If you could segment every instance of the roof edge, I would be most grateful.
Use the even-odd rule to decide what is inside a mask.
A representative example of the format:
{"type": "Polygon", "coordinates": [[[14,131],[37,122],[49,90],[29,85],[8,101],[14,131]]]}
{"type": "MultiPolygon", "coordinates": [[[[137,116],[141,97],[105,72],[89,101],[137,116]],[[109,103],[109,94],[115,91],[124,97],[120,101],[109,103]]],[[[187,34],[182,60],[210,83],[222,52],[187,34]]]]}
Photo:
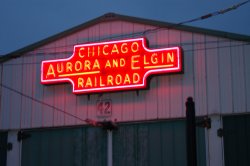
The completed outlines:
{"type": "Polygon", "coordinates": [[[202,28],[189,26],[185,25],[180,25],[166,22],[153,20],[149,19],[135,17],[131,16],[127,16],[114,13],[106,13],[106,14],[88,21],[84,23],[54,35],[24,47],[9,53],[5,55],[0,58],[0,63],[2,63],[11,59],[19,57],[23,54],[27,52],[31,51],[46,44],[50,42],[52,42],[63,37],[74,33],[80,30],[91,26],[101,22],[120,20],[125,21],[136,23],[144,24],[161,27],[164,28],[169,28],[174,29],[191,32],[199,33],[226,38],[239,41],[250,42],[250,36],[227,32],[202,28]]]}

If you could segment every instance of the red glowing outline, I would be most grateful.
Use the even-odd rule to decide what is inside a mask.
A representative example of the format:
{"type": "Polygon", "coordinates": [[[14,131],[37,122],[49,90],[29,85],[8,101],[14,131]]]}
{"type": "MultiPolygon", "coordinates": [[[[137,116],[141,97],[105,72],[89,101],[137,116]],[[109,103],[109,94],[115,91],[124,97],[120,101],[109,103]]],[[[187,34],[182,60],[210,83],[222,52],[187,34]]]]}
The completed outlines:
{"type": "Polygon", "coordinates": [[[125,88],[124,90],[141,89],[145,88],[147,87],[147,83],[146,81],[148,76],[155,74],[161,74],[166,72],[164,71],[169,71],[169,73],[174,73],[181,72],[182,70],[182,63],[181,48],[179,47],[164,48],[156,49],[149,49],[145,46],[146,40],[145,38],[136,38],[134,39],[130,39],[113,41],[103,42],[75,45],[74,47],[73,54],[68,58],[62,59],[50,60],[42,61],[41,68],[41,83],[44,84],[57,83],[61,83],[70,82],[73,86],[73,93],[75,94],[96,92],[105,91],[105,92],[109,91],[122,90],[125,88]],[[75,53],[76,47],[83,47],[101,45],[110,44],[114,44],[128,42],[132,42],[135,41],[142,41],[142,43],[143,49],[149,52],[161,51],[176,50],[177,50],[177,67],[171,68],[151,69],[145,73],[142,79],[143,79],[143,84],[129,85],[116,86],[108,87],[92,88],[77,90],[75,90],[75,84],[72,79],[68,78],[54,79],[47,80],[43,80],[43,64],[45,63],[56,62],[65,61],[69,60],[74,57],[75,53]]]}

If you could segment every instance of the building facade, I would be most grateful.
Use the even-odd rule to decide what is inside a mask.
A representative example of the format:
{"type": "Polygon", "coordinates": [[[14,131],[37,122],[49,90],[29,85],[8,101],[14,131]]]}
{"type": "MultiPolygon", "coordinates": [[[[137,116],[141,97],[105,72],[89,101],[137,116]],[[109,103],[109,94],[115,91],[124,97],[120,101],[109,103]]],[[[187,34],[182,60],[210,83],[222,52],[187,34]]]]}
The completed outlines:
{"type": "Polygon", "coordinates": [[[211,128],[197,127],[197,165],[217,166],[242,165],[250,164],[250,78],[250,37],[246,36],[191,27],[178,25],[109,13],[83,24],[2,57],[0,67],[1,88],[0,105],[1,165],[5,166],[54,165],[73,165],[77,166],[110,165],[141,165],[145,166],[158,165],[187,165],[185,120],[186,112],[185,102],[190,95],[194,99],[197,119],[205,117],[211,119],[211,128]],[[176,74],[153,75],[148,81],[149,89],[139,90],[82,94],[76,95],[72,93],[72,87],[71,83],[65,84],[45,85],[41,84],[41,61],[65,58],[71,57],[74,45],[128,39],[141,37],[148,40],[148,48],[153,49],[173,47],[181,47],[183,56],[183,72],[176,74]],[[107,131],[89,124],[89,120],[94,122],[114,121],[119,129],[112,131],[111,137],[107,131]],[[110,157],[110,147],[112,152],[110,157]]]}

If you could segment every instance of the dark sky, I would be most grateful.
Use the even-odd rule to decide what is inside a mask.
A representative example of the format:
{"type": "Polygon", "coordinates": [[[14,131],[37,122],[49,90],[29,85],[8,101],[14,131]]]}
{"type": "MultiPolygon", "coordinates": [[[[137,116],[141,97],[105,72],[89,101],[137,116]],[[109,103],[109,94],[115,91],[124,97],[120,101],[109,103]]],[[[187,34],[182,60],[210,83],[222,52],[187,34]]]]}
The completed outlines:
{"type": "MultiPolygon", "coordinates": [[[[114,12],[119,14],[156,20],[173,23],[177,23],[192,19],[210,13],[227,8],[244,1],[234,0],[153,0],[0,0],[0,55],[4,55],[8,53],[63,31],[109,12],[114,12]]],[[[198,27],[242,34],[250,36],[250,3],[248,3],[236,9],[222,15],[215,16],[208,19],[195,22],[185,25],[189,25],[198,27]]]]}

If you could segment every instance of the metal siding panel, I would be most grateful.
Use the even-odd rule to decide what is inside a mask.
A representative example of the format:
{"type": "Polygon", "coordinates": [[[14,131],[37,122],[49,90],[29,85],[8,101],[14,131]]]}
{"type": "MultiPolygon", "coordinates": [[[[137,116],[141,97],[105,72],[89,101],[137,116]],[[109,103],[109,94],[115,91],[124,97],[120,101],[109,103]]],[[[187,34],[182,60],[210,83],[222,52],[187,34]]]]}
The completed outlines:
{"type": "Polygon", "coordinates": [[[155,75],[148,83],[150,83],[150,89],[148,91],[144,91],[146,92],[145,95],[145,102],[146,104],[145,103],[146,113],[145,111],[146,115],[146,119],[156,119],[158,116],[158,94],[157,87],[158,79],[155,75]]]}
{"type": "MultiPolygon", "coordinates": [[[[185,103],[188,97],[194,97],[194,60],[193,41],[193,34],[191,33],[185,32],[181,32],[181,44],[183,51],[183,55],[184,59],[183,60],[184,70],[184,74],[182,74],[183,86],[182,84],[183,90],[182,88],[183,97],[182,102],[183,100],[182,109],[185,112],[186,108],[184,103],[185,103]]],[[[185,116],[185,113],[184,113],[181,115],[185,116]]]]}
{"type": "MultiPolygon", "coordinates": [[[[135,109],[134,108],[134,101],[137,96],[135,91],[131,91],[127,92],[123,92],[122,95],[122,120],[125,121],[129,121],[134,120],[135,117],[134,116],[135,109]]],[[[121,25],[122,35],[125,35],[133,32],[134,23],[125,22],[121,22],[121,25]]]]}
{"type": "MultiPolygon", "coordinates": [[[[32,106],[32,102],[33,104],[34,100],[32,100],[33,95],[32,88],[33,80],[32,76],[33,70],[31,65],[24,65],[23,67],[23,76],[22,85],[22,94],[23,92],[24,96],[22,96],[22,104],[21,119],[21,128],[30,128],[32,123],[32,114],[33,113],[32,106]]],[[[23,59],[23,63],[26,64],[24,63],[30,64],[28,63],[33,63],[33,56],[24,56],[23,59]]]]}
{"type": "Polygon", "coordinates": [[[122,119],[122,97],[121,93],[111,93],[109,98],[112,100],[112,117],[111,117],[114,122],[115,118],[117,121],[121,121],[122,119]]]}
{"type": "Polygon", "coordinates": [[[1,106],[1,129],[9,129],[9,111],[8,111],[10,107],[10,94],[8,89],[4,88],[2,88],[2,96],[4,96],[4,98],[2,98],[1,103],[2,101],[1,106]]]}
{"type": "Polygon", "coordinates": [[[22,91],[21,86],[20,86],[22,82],[22,63],[20,58],[11,61],[12,65],[9,66],[12,68],[12,74],[11,72],[12,80],[11,84],[7,85],[9,86],[14,90],[18,92],[11,91],[11,102],[15,103],[11,105],[11,111],[10,109],[11,115],[10,128],[12,128],[16,129],[20,128],[20,117],[22,97],[19,93],[22,91]]]}
{"type": "Polygon", "coordinates": [[[91,119],[98,120],[96,114],[97,109],[96,105],[96,101],[100,99],[100,96],[97,94],[92,94],[94,95],[90,95],[88,101],[88,107],[87,118],[91,119]]]}
{"type": "MultiPolygon", "coordinates": [[[[43,101],[46,105],[45,104],[43,108],[42,121],[42,126],[45,127],[53,126],[54,112],[55,111],[57,111],[52,107],[56,106],[54,105],[55,101],[55,86],[44,86],[43,93],[43,101]]],[[[45,60],[51,59],[55,59],[55,55],[49,54],[48,55],[45,51],[45,60]]],[[[51,45],[49,50],[54,51],[55,51],[55,44],[51,45]]],[[[48,51],[47,49],[46,51],[48,51]]]]}
{"type": "MultiPolygon", "coordinates": [[[[88,35],[89,37],[88,29],[90,28],[85,28],[87,29],[84,29],[80,31],[75,34],[77,38],[77,43],[79,44],[83,44],[89,42],[88,35]]],[[[98,25],[100,24],[96,25],[96,26],[100,26],[98,25]]]]}
{"type": "MultiPolygon", "coordinates": [[[[142,24],[133,23],[133,31],[128,32],[130,31],[126,32],[129,33],[135,34],[139,32],[142,32],[148,29],[149,28],[151,28],[151,26],[149,26],[142,24]]],[[[132,37],[139,37],[136,35],[132,35],[132,37]]],[[[148,39],[148,36],[144,36],[147,37],[148,39]]]]}
{"type": "MultiPolygon", "coordinates": [[[[136,95],[134,99],[135,99],[134,102],[134,120],[145,120],[146,118],[146,105],[145,103],[146,99],[145,99],[147,91],[141,90],[143,91],[139,91],[139,95],[136,95]]],[[[133,24],[133,31],[134,33],[143,31],[144,30],[147,28],[145,25],[139,24],[133,24]]]]}
{"type": "MultiPolygon", "coordinates": [[[[170,76],[168,75],[162,75],[157,78],[158,80],[157,90],[158,96],[158,117],[161,118],[169,118],[170,116],[170,76]]],[[[157,38],[158,46],[162,48],[163,47],[167,47],[169,43],[169,39],[168,35],[169,31],[167,30],[162,30],[157,33],[157,38]]]]}
{"type": "Polygon", "coordinates": [[[245,94],[246,90],[244,72],[244,62],[243,49],[242,42],[232,42],[231,50],[232,66],[232,77],[233,83],[232,81],[233,89],[233,112],[235,113],[246,112],[246,96],[245,94]]]}
{"type": "Polygon", "coordinates": [[[123,92],[122,95],[122,103],[121,101],[122,109],[122,121],[129,121],[134,120],[134,99],[136,96],[136,92],[132,91],[128,91],[130,92],[123,92]]]}
{"type": "MultiPolygon", "coordinates": [[[[51,86],[54,86],[54,105],[58,110],[54,110],[53,113],[53,125],[56,126],[61,126],[65,125],[65,116],[68,116],[63,112],[66,110],[65,105],[66,104],[65,97],[66,86],[71,86],[72,89],[72,87],[70,83],[66,83],[70,85],[65,85],[67,84],[53,85],[51,86]]],[[[55,44],[55,52],[57,53],[54,58],[58,59],[67,58],[71,56],[71,54],[65,53],[63,52],[66,52],[71,49],[72,54],[73,52],[73,46],[72,46],[66,42],[66,38],[62,38],[64,39],[58,40],[55,44]]],[[[51,58],[52,60],[52,57],[51,58]]]]}
{"type": "MultiPolygon", "coordinates": [[[[183,100],[182,87],[182,81],[183,75],[171,75],[170,78],[170,115],[171,118],[178,117],[183,117],[185,112],[184,111],[182,108],[183,103],[185,103],[181,100],[183,100]]],[[[169,33],[169,41],[171,41],[171,45],[179,46],[181,37],[180,35],[180,31],[172,30],[170,30],[169,33]]]]}
{"type": "Polygon", "coordinates": [[[43,100],[43,86],[40,82],[41,70],[41,61],[44,59],[43,54],[36,54],[36,56],[34,56],[33,63],[34,63],[33,68],[33,76],[32,76],[34,79],[32,88],[33,94],[34,99],[38,101],[40,102],[38,102],[34,101],[32,104],[33,113],[32,116],[32,122],[31,126],[34,127],[41,127],[42,125],[42,119],[43,109],[44,105],[41,103],[43,100]]]}
{"type": "MultiPolygon", "coordinates": [[[[101,36],[100,34],[102,33],[102,29],[100,28],[100,24],[96,24],[98,25],[95,25],[88,29],[88,41],[90,42],[99,41],[101,36]]],[[[110,24],[109,22],[108,24],[110,24]]]]}
{"type": "MultiPolygon", "coordinates": [[[[88,96],[86,95],[84,96],[76,96],[77,103],[76,106],[77,104],[76,110],[77,108],[76,112],[76,116],[79,118],[84,120],[87,119],[88,115],[88,98],[87,98],[88,96]]],[[[78,120],[78,118],[76,124],[82,124],[85,123],[81,120],[78,120]]]]}
{"type": "Polygon", "coordinates": [[[2,86],[3,82],[3,76],[2,78],[3,74],[2,76],[3,72],[3,64],[0,64],[0,84],[1,82],[0,91],[0,130],[2,126],[2,117],[1,119],[3,110],[2,106],[3,102],[2,104],[3,98],[3,84],[2,86]]]}
{"type": "Polygon", "coordinates": [[[220,64],[218,56],[218,38],[214,37],[206,36],[206,47],[205,45],[206,51],[206,64],[207,80],[206,85],[207,83],[207,105],[208,113],[211,114],[219,113],[220,111],[220,106],[219,81],[219,69],[218,65],[220,64]]]}
{"type": "Polygon", "coordinates": [[[3,63],[1,63],[0,66],[0,81],[2,84],[3,77],[2,79],[2,74],[3,68],[2,70],[3,66],[3,63]]]}
{"type": "MultiPolygon", "coordinates": [[[[72,85],[68,85],[66,86],[65,87],[65,112],[71,115],[75,116],[76,114],[76,95],[72,93],[72,85]]],[[[68,115],[66,113],[65,118],[65,125],[72,125],[76,124],[76,118],[68,115]]]]}
{"type": "Polygon", "coordinates": [[[44,53],[45,57],[46,57],[52,53],[55,53],[55,42],[50,42],[52,43],[48,43],[40,48],[41,49],[35,50],[42,53],[44,53]]]}
{"type": "Polygon", "coordinates": [[[218,48],[219,46],[219,57],[218,61],[220,62],[219,65],[219,80],[220,86],[219,84],[220,98],[220,103],[221,107],[220,112],[224,114],[225,113],[231,113],[233,112],[233,108],[232,89],[232,67],[230,45],[230,41],[228,40],[223,39],[219,39],[218,48]]]}
{"type": "Polygon", "coordinates": [[[120,36],[123,32],[122,25],[122,21],[114,21],[110,23],[111,25],[111,34],[114,36],[120,36]]]}
{"type": "Polygon", "coordinates": [[[54,87],[55,95],[54,101],[54,105],[57,109],[62,110],[60,111],[55,110],[53,113],[53,125],[56,126],[60,126],[64,125],[64,119],[65,115],[62,111],[64,111],[65,109],[65,96],[64,98],[65,85],[57,85],[54,87]]]}
{"type": "Polygon", "coordinates": [[[78,44],[78,33],[74,33],[70,35],[57,41],[56,41],[55,45],[56,43],[57,47],[56,49],[58,53],[59,56],[60,54],[60,52],[65,52],[65,58],[66,58],[70,57],[73,53],[74,45],[78,44]]]}
{"type": "MultiPolygon", "coordinates": [[[[77,108],[76,113],[77,117],[84,120],[85,119],[89,118],[88,116],[89,106],[88,95],[80,95],[76,96],[76,104],[77,102],[76,110],[77,108]]],[[[86,30],[82,30],[76,34],[77,39],[78,43],[77,41],[78,44],[82,44],[87,41],[86,40],[88,36],[88,31],[86,30]]],[[[77,119],[76,124],[83,124],[84,122],[80,120],[78,120],[77,119]]],[[[99,24],[94,26],[98,29],[98,34],[99,34],[99,28],[99,24]]],[[[99,38],[99,36],[100,35],[96,35],[95,37],[96,39],[94,40],[98,40],[99,38]]]]}
{"type": "Polygon", "coordinates": [[[219,116],[212,116],[211,119],[211,127],[208,131],[207,129],[207,147],[209,166],[219,165],[223,165],[223,147],[222,138],[217,136],[217,130],[221,128],[222,128],[221,121],[221,117],[219,116]]]}
{"type": "Polygon", "coordinates": [[[206,65],[205,56],[206,58],[205,49],[205,36],[203,35],[198,34],[194,34],[193,38],[194,44],[194,79],[195,96],[194,100],[196,103],[196,114],[197,116],[202,115],[207,115],[207,100],[206,77],[206,65]]]}
{"type": "Polygon", "coordinates": [[[250,62],[250,47],[249,45],[245,45],[244,48],[244,68],[245,66],[244,75],[245,79],[246,91],[246,103],[247,105],[246,108],[247,106],[246,111],[249,112],[250,112],[250,64],[249,66],[250,62]]]}
{"type": "Polygon", "coordinates": [[[121,25],[122,35],[129,35],[133,33],[134,31],[134,24],[129,22],[122,22],[121,25]]]}
{"type": "Polygon", "coordinates": [[[2,95],[1,112],[1,129],[8,129],[10,128],[11,114],[10,116],[11,104],[11,93],[10,89],[7,88],[11,85],[12,79],[11,77],[12,67],[7,65],[3,65],[3,72],[2,79],[3,77],[2,84],[8,87],[2,87],[2,95]]]}
{"type": "MultiPolygon", "coordinates": [[[[72,91],[73,87],[71,83],[68,83],[64,85],[64,109],[65,113],[64,118],[64,125],[72,125],[76,124],[76,118],[74,117],[76,114],[77,109],[76,108],[76,95],[72,93],[72,91]],[[72,115],[74,115],[73,116],[69,116],[72,115]]],[[[77,34],[73,34],[62,40],[55,44],[60,45],[66,45],[66,47],[63,47],[65,48],[58,51],[62,51],[66,50],[68,52],[72,52],[73,55],[73,44],[74,46],[77,42],[77,38],[78,38],[77,34]]],[[[71,54],[67,54],[69,53],[63,55],[65,56],[63,57],[67,58],[71,56],[71,54]]],[[[55,94],[55,99],[57,95],[58,94],[55,94]]]]}
{"type": "MultiPolygon", "coordinates": [[[[205,39],[204,35],[195,34],[174,30],[163,30],[146,34],[151,47],[176,46],[182,44],[184,51],[184,74],[167,76],[153,77],[150,83],[150,90],[140,91],[138,97],[135,91],[129,92],[123,92],[106,95],[113,100],[113,108],[114,110],[112,118],[116,118],[121,121],[142,120],[149,119],[183,117],[185,116],[185,106],[183,104],[188,96],[195,96],[197,115],[205,115],[209,113],[215,113],[219,110],[225,111],[229,110],[228,101],[230,101],[230,91],[226,87],[230,87],[224,79],[230,79],[230,60],[224,60],[227,62],[222,62],[225,56],[224,52],[228,53],[228,48],[220,48],[217,53],[216,49],[205,50],[205,39]],[[218,58],[218,61],[213,61],[214,58],[218,58]],[[192,41],[195,45],[189,45],[192,41]],[[222,104],[220,108],[219,100],[222,104]],[[227,67],[224,70],[223,66],[227,67]]],[[[44,86],[40,84],[40,63],[43,58],[32,57],[34,58],[29,60],[24,58],[25,63],[39,62],[39,66],[35,65],[24,65],[23,82],[23,87],[22,92],[38,100],[44,101],[45,105],[26,98],[22,96],[22,114],[20,118],[22,118],[22,127],[56,126],[80,124],[85,123],[79,121],[74,118],[52,108],[53,106],[63,111],[69,111],[68,113],[86,118],[99,119],[96,116],[96,102],[99,98],[95,95],[91,95],[91,101],[87,101],[85,96],[82,102],[79,97],[72,95],[72,85],[62,85],[44,86]]],[[[48,59],[67,57],[72,56],[64,53],[66,51],[73,51],[73,45],[78,42],[82,43],[90,41],[103,40],[107,40],[112,37],[119,36],[118,34],[128,34],[132,32],[141,32],[147,29],[153,29],[154,27],[141,24],[117,21],[104,22],[61,39],[36,50],[36,52],[41,53],[48,59]],[[56,52],[57,55],[51,54],[56,52]]],[[[248,80],[246,77],[245,83],[239,83],[242,87],[234,88],[234,93],[239,93],[237,90],[249,92],[247,86],[248,80]]],[[[217,46],[210,43],[213,38],[206,38],[207,48],[217,46]]],[[[247,106],[249,98],[243,97],[243,105],[247,106]]],[[[244,81],[244,77],[233,73],[233,77],[241,77],[240,79],[244,81]]],[[[238,70],[244,70],[248,71],[247,64],[238,70]]],[[[16,124],[11,124],[17,127],[19,117],[15,117],[16,124]]],[[[18,105],[14,105],[12,111],[18,110],[18,105]]],[[[243,65],[243,58],[248,59],[242,55],[241,62],[243,65]]],[[[239,107],[239,100],[236,105],[235,107],[239,107]]],[[[16,101],[20,99],[15,95],[16,101]]],[[[2,107],[7,105],[3,103],[2,107]]],[[[243,110],[245,106],[241,106],[243,110]]],[[[242,47],[241,52],[244,51],[242,47]]]]}
{"type": "Polygon", "coordinates": [[[21,155],[21,144],[17,139],[17,135],[18,131],[14,130],[8,132],[8,142],[12,143],[12,150],[8,151],[7,152],[7,165],[5,166],[20,166],[21,158],[20,153],[21,155]]]}
{"type": "MultiPolygon", "coordinates": [[[[100,28],[99,26],[100,30],[100,35],[99,33],[101,40],[104,39],[104,41],[110,40],[112,34],[111,33],[111,26],[110,22],[103,22],[99,24],[100,28]]],[[[89,33],[91,33],[92,29],[91,27],[89,30],[89,33]]]]}
{"type": "MultiPolygon", "coordinates": [[[[153,75],[151,79],[148,79],[149,89],[150,90],[145,91],[145,96],[146,110],[145,115],[146,113],[146,119],[156,119],[158,116],[158,89],[157,91],[158,85],[158,77],[153,75]]],[[[149,42],[150,46],[148,46],[152,49],[156,47],[153,47],[150,45],[157,46],[158,44],[157,36],[156,35],[152,35],[152,37],[148,37],[149,42]]]]}
{"type": "Polygon", "coordinates": [[[146,95],[146,91],[139,91],[139,93],[140,94],[136,95],[134,102],[134,120],[145,120],[146,118],[146,104],[145,102],[146,98],[145,100],[146,95]]]}
{"type": "Polygon", "coordinates": [[[170,80],[169,76],[162,76],[158,78],[158,110],[158,117],[163,119],[165,118],[169,118],[170,116],[170,84],[170,80]]]}

